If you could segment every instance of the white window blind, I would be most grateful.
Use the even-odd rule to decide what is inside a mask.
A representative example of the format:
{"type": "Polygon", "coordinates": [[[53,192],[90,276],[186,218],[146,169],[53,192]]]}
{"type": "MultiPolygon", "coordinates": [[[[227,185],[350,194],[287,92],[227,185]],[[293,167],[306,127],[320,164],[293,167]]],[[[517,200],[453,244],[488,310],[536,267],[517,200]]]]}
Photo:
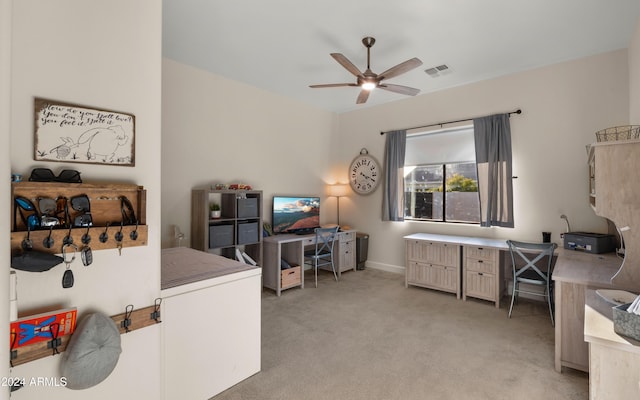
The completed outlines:
{"type": "Polygon", "coordinates": [[[475,157],[474,134],[473,125],[453,128],[429,132],[409,134],[407,136],[405,158],[404,166],[412,166],[430,164],[445,164],[475,161],[475,157]]]}

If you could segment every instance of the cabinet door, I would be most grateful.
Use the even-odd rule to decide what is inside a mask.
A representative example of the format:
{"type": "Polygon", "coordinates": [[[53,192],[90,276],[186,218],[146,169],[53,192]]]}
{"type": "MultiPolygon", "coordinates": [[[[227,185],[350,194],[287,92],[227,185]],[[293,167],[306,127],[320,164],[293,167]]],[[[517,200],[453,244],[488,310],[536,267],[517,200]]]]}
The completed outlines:
{"type": "Polygon", "coordinates": [[[425,284],[429,284],[429,265],[412,261],[408,263],[406,274],[407,274],[407,283],[425,284]]]}
{"type": "Polygon", "coordinates": [[[458,247],[454,245],[450,245],[445,243],[432,243],[428,242],[423,244],[423,261],[444,266],[455,266],[459,259],[456,254],[458,247]]]}
{"type": "Polygon", "coordinates": [[[408,260],[422,260],[422,241],[416,240],[406,240],[406,256],[408,260]]]}
{"type": "Polygon", "coordinates": [[[431,265],[428,271],[428,278],[429,284],[437,288],[455,292],[458,286],[457,272],[457,268],[449,266],[435,265],[431,265]]]}
{"type": "MultiPolygon", "coordinates": [[[[584,321],[585,295],[586,289],[584,285],[565,282],[555,282],[560,285],[556,293],[560,292],[562,296],[556,307],[560,307],[561,320],[560,322],[561,338],[561,361],[575,369],[588,371],[589,354],[588,347],[588,343],[584,341],[584,321]]],[[[557,320],[555,325],[558,326],[557,320]]]]}
{"type": "Polygon", "coordinates": [[[495,275],[482,272],[472,271],[467,271],[465,276],[466,282],[466,286],[465,295],[495,301],[496,287],[495,275]]]}
{"type": "Polygon", "coordinates": [[[408,259],[427,263],[450,266],[456,266],[458,259],[457,254],[458,246],[445,243],[432,242],[417,240],[412,240],[407,242],[407,255],[408,259]]]}
{"type": "Polygon", "coordinates": [[[339,269],[341,272],[346,270],[353,269],[355,265],[355,255],[353,249],[354,245],[353,241],[342,242],[342,240],[339,244],[339,269]]]}

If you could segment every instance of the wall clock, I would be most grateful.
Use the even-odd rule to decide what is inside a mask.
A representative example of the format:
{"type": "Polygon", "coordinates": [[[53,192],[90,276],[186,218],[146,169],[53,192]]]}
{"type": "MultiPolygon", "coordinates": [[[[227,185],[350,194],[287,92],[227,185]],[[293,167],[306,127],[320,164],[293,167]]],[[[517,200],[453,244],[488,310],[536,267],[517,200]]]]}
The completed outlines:
{"type": "Polygon", "coordinates": [[[352,162],[349,169],[349,181],[352,188],[356,193],[364,195],[372,193],[377,187],[382,177],[379,165],[375,159],[369,155],[367,150],[363,148],[360,153],[352,162]]]}

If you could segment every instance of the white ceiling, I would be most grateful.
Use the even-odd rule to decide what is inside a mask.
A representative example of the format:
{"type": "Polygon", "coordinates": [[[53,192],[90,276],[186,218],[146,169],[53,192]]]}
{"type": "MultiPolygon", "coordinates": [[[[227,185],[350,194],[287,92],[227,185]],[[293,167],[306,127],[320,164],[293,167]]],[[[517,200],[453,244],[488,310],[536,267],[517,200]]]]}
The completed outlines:
{"type": "Polygon", "coordinates": [[[371,68],[376,74],[415,56],[424,61],[422,66],[385,82],[419,88],[422,94],[564,61],[627,47],[640,16],[640,0],[318,0],[163,0],[163,56],[241,82],[334,112],[342,112],[403,99],[407,96],[376,89],[363,106],[354,104],[360,89],[352,87],[312,89],[309,84],[355,82],[355,78],[328,54],[341,53],[363,71],[366,67],[366,49],[360,40],[367,35],[377,39],[371,50],[371,68]],[[446,63],[452,72],[433,78],[423,70],[446,63]]]}

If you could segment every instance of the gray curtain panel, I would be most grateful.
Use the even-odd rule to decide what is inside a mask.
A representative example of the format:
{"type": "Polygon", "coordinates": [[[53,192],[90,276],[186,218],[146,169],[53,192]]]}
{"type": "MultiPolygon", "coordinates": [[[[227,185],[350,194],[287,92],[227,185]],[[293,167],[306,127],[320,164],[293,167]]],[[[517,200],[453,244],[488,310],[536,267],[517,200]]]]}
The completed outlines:
{"type": "Polygon", "coordinates": [[[384,161],[385,168],[384,175],[383,205],[382,216],[382,221],[404,221],[404,177],[403,173],[405,156],[406,142],[406,130],[386,132],[386,137],[384,161]]]}
{"type": "Polygon", "coordinates": [[[480,202],[481,226],[496,226],[514,228],[513,207],[512,162],[512,152],[509,114],[497,114],[474,119],[474,133],[480,202]]]}

